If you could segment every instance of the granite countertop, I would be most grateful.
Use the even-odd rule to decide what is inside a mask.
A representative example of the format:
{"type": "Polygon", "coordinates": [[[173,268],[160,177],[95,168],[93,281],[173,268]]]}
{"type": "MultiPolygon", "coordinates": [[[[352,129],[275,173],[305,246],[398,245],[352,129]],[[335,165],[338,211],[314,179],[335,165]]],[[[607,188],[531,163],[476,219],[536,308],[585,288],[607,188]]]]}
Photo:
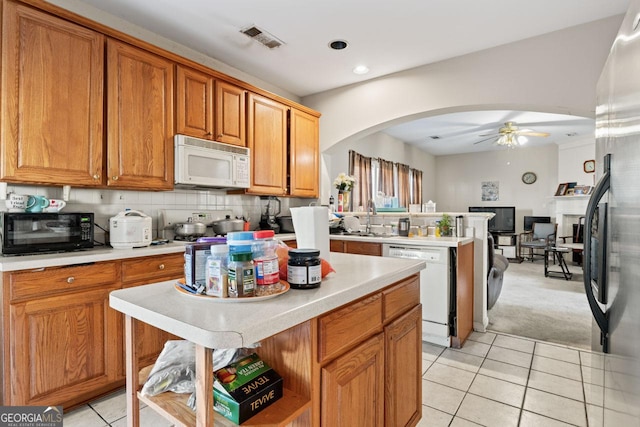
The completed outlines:
{"type": "Polygon", "coordinates": [[[286,293],[269,299],[247,302],[237,302],[230,299],[218,300],[210,297],[189,295],[177,291],[174,286],[175,280],[114,291],[110,295],[110,306],[125,314],[193,342],[209,348],[234,348],[247,346],[355,300],[386,287],[425,268],[425,262],[417,260],[375,257],[360,255],[331,253],[330,262],[336,271],[325,277],[319,288],[304,290],[291,289],[286,293]]]}

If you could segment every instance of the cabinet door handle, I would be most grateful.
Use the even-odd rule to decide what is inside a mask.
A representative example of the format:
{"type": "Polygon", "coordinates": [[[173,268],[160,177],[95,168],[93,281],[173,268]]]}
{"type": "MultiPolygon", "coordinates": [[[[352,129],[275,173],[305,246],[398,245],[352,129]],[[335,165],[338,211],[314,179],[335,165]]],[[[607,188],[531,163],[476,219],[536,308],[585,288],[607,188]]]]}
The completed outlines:
{"type": "Polygon", "coordinates": [[[75,279],[73,276],[71,276],[67,278],[67,283],[70,284],[74,283],[75,279]]]}
{"type": "Polygon", "coordinates": [[[163,264],[161,264],[158,266],[159,270],[163,270],[165,269],[165,265],[163,264]]]}
{"type": "Polygon", "coordinates": [[[100,175],[98,174],[94,174],[93,177],[94,180],[98,180],[100,179],[100,175]]]}
{"type": "Polygon", "coordinates": [[[113,176],[112,179],[113,181],[117,181],[118,180],[118,176],[113,176]]]}

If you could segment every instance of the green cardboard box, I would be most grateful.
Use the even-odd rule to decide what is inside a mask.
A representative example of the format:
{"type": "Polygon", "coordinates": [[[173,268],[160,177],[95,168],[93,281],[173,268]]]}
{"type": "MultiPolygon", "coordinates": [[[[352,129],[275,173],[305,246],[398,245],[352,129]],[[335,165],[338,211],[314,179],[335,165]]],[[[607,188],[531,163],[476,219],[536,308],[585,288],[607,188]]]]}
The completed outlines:
{"type": "Polygon", "coordinates": [[[283,393],[283,381],[281,377],[254,353],[214,372],[214,409],[225,417],[237,424],[241,424],[282,397],[283,393]]]}

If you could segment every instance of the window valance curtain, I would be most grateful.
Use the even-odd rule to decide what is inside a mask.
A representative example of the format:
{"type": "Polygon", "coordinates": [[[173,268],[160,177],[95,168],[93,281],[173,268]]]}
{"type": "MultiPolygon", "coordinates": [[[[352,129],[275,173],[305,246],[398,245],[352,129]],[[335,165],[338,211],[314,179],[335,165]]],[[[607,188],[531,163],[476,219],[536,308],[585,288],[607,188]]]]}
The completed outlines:
{"type": "Polygon", "coordinates": [[[356,210],[360,207],[365,208],[369,200],[375,196],[374,192],[381,192],[390,197],[398,197],[398,206],[408,208],[410,204],[422,204],[422,186],[423,172],[401,163],[396,163],[380,158],[372,159],[349,149],[349,174],[356,178],[356,183],[352,192],[350,210],[356,210]]]}
{"type": "Polygon", "coordinates": [[[371,198],[371,157],[366,157],[350,149],[349,154],[349,168],[350,174],[354,176],[356,180],[356,183],[352,192],[350,203],[353,205],[345,208],[351,212],[360,206],[365,207],[367,203],[371,198]]]}

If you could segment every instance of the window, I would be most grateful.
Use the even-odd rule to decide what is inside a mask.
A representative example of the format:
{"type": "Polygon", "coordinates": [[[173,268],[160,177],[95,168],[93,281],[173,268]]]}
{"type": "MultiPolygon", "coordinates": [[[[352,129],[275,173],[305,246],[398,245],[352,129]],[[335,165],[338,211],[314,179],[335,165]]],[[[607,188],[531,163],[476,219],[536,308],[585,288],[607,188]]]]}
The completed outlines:
{"type": "Polygon", "coordinates": [[[354,210],[361,206],[365,207],[369,198],[373,197],[378,206],[382,202],[376,199],[379,192],[388,197],[398,197],[398,206],[408,208],[409,204],[422,204],[422,171],[411,168],[407,165],[393,162],[379,158],[371,158],[365,157],[351,150],[349,154],[350,158],[349,165],[349,174],[357,177],[352,199],[354,210]]]}

